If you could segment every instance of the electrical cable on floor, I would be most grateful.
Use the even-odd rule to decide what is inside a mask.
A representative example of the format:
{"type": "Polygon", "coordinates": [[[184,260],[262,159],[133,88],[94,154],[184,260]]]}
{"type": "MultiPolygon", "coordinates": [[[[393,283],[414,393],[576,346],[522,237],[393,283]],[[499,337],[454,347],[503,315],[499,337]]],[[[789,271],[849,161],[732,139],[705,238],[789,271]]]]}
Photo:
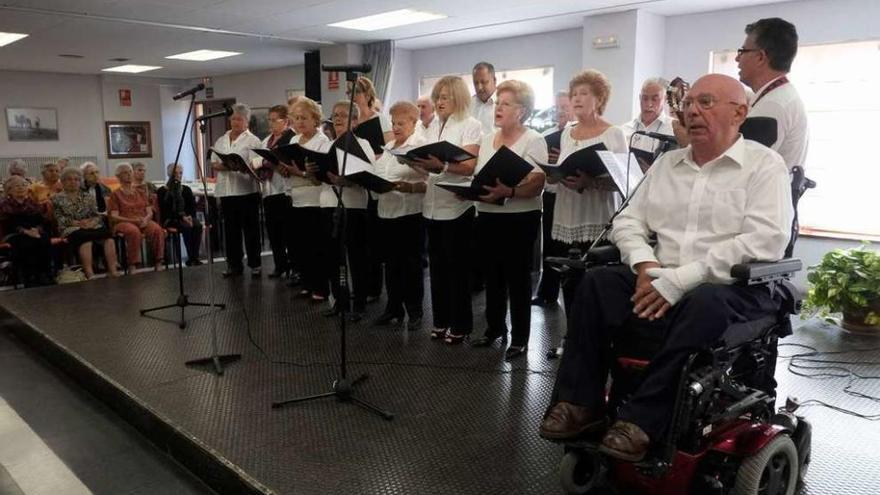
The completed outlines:
{"type": "MultiPolygon", "coordinates": [[[[535,370],[528,368],[515,368],[507,370],[492,368],[477,368],[464,366],[444,365],[436,365],[432,364],[388,361],[377,361],[349,360],[347,364],[354,364],[384,366],[393,366],[440,370],[463,371],[502,375],[524,374],[528,375],[555,376],[555,370],[535,370]]],[[[301,362],[276,359],[269,355],[265,350],[256,340],[252,332],[250,319],[246,308],[242,305],[241,310],[245,320],[246,333],[249,341],[270,364],[288,365],[301,368],[322,367],[333,367],[338,366],[339,362],[325,362],[321,361],[301,362]]]]}
{"type": "MultiPolygon", "coordinates": [[[[880,396],[874,396],[856,390],[855,386],[860,382],[872,380],[880,380],[880,375],[864,375],[852,370],[849,366],[880,366],[880,361],[868,361],[829,359],[824,358],[857,353],[880,352],[880,347],[834,351],[821,351],[809,345],[794,343],[782,343],[777,347],[794,347],[807,350],[788,355],[779,354],[779,358],[789,360],[788,371],[794,375],[810,379],[826,379],[845,378],[849,380],[842,390],[846,395],[875,402],[880,404],[880,396]]],[[[880,421],[880,413],[866,414],[847,409],[816,399],[808,399],[800,403],[801,407],[810,406],[821,406],[844,414],[871,421],[880,421]]]]}

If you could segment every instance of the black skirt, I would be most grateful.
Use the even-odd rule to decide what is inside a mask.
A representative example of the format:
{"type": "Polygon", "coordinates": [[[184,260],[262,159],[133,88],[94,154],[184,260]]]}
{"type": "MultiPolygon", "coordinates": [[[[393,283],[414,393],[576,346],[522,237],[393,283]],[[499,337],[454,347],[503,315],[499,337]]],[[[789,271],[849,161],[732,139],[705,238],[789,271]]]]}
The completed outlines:
{"type": "Polygon", "coordinates": [[[74,248],[77,248],[84,243],[94,241],[107,239],[111,237],[111,234],[108,228],[104,227],[99,227],[101,228],[89,229],[81,228],[67,235],[66,239],[69,245],[74,248]]]}

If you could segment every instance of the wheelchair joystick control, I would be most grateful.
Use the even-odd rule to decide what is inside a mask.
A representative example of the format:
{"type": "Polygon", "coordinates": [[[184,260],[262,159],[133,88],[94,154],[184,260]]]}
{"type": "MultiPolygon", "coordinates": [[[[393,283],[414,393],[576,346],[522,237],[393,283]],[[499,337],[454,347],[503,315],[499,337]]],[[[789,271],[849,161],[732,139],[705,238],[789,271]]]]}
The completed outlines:
{"type": "Polygon", "coordinates": [[[794,413],[800,405],[800,403],[797,398],[792,397],[788,397],[784,406],[780,407],[778,411],[771,420],[771,423],[781,426],[793,434],[797,430],[799,419],[794,413]]]}
{"type": "Polygon", "coordinates": [[[798,398],[790,396],[788,396],[786,400],[785,406],[782,407],[788,412],[793,413],[799,408],[801,404],[798,398]]]}

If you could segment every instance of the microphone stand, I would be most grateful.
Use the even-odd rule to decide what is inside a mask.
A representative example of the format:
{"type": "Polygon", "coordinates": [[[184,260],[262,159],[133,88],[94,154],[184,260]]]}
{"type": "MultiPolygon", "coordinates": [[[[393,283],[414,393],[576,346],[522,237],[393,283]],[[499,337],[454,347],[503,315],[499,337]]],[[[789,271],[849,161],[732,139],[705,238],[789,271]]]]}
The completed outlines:
{"type": "MultiPolygon", "coordinates": [[[[179,329],[185,329],[187,325],[185,317],[185,310],[186,306],[207,307],[216,307],[222,310],[226,307],[223,303],[214,305],[207,303],[190,301],[185,291],[184,286],[182,251],[180,237],[180,218],[173,220],[178,231],[173,234],[172,247],[178,259],[178,280],[179,292],[176,302],[140,310],[140,315],[145,316],[149,313],[175,307],[180,307],[180,314],[178,323],[179,329]]],[[[194,107],[195,97],[195,91],[190,96],[190,103],[174,163],[174,167],[166,185],[166,196],[164,200],[172,202],[173,210],[176,215],[182,210],[182,187],[176,176],[179,166],[179,160],[183,144],[194,107]]]]}
{"type": "MultiPolygon", "coordinates": [[[[214,373],[219,376],[224,374],[224,366],[241,359],[241,354],[219,354],[217,336],[217,310],[211,313],[210,335],[211,339],[211,356],[190,360],[184,363],[188,366],[198,367],[207,364],[212,364],[214,373]]],[[[208,271],[209,295],[209,304],[213,307],[224,307],[226,306],[215,302],[215,295],[213,271],[214,259],[211,239],[213,226],[210,222],[210,204],[207,191],[206,171],[201,172],[202,192],[205,208],[205,215],[207,227],[206,248],[209,256],[208,271]]],[[[203,142],[207,143],[207,133],[204,119],[199,127],[203,137],[203,142]]],[[[206,158],[205,164],[210,163],[206,158]]]]}
{"type": "MultiPolygon", "coordinates": [[[[382,409],[354,395],[355,388],[368,378],[369,374],[362,374],[353,380],[347,378],[346,331],[347,306],[351,300],[348,285],[348,276],[346,252],[346,228],[347,216],[343,198],[344,183],[337,186],[336,192],[338,203],[333,216],[333,234],[336,238],[339,258],[339,298],[335,302],[339,313],[340,343],[340,363],[339,376],[331,383],[331,391],[314,395],[304,396],[273,402],[271,408],[276,409],[292,404],[327,398],[334,397],[340,402],[352,403],[389,421],[394,418],[393,413],[382,409]]],[[[349,150],[354,139],[354,131],[351,127],[354,104],[355,85],[358,77],[356,70],[346,70],[346,81],[352,83],[352,88],[350,92],[349,111],[345,137],[345,145],[339,178],[344,178],[349,150]]]]}

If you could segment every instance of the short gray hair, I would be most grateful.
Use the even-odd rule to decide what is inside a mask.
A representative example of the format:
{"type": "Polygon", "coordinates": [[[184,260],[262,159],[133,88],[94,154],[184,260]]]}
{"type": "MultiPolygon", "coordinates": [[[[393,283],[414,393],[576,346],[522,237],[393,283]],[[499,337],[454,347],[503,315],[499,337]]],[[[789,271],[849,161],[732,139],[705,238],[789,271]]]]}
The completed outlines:
{"type": "Polygon", "coordinates": [[[11,175],[15,175],[20,174],[25,175],[27,172],[27,165],[26,161],[20,158],[18,158],[11,161],[8,166],[8,173],[11,175]]]}
{"type": "Polygon", "coordinates": [[[251,114],[251,109],[245,104],[241,103],[237,103],[232,106],[232,114],[242,116],[245,120],[249,121],[251,114]]]}
{"type": "Polygon", "coordinates": [[[56,166],[57,168],[58,164],[55,162],[46,162],[42,164],[41,165],[40,169],[42,174],[44,172],[47,170],[51,167],[56,166]]]}
{"type": "Polygon", "coordinates": [[[178,168],[182,171],[183,169],[183,165],[178,163],[169,163],[166,168],[167,176],[171,178],[175,166],[178,168]]]}
{"type": "Polygon", "coordinates": [[[669,85],[668,81],[662,78],[658,77],[653,77],[645,80],[641,87],[642,91],[643,89],[649,86],[659,86],[664,92],[668,89],[669,85]]]}
{"type": "Polygon", "coordinates": [[[82,174],[78,168],[74,167],[67,167],[60,173],[60,180],[64,180],[73,175],[82,180],[82,174]]]}
{"type": "Polygon", "coordinates": [[[82,163],[79,168],[81,172],[85,173],[86,172],[88,168],[92,167],[96,169],[98,169],[98,167],[96,163],[89,161],[85,161],[87,162],[82,163]]]}
{"type": "Polygon", "coordinates": [[[360,119],[360,114],[359,107],[356,105],[352,106],[350,104],[350,100],[339,100],[333,105],[332,112],[335,112],[336,108],[344,107],[348,111],[350,107],[351,107],[351,115],[350,115],[352,119],[360,119]]]}
{"type": "Polygon", "coordinates": [[[131,164],[127,162],[122,162],[118,164],[117,164],[114,170],[114,175],[117,176],[123,171],[127,169],[129,171],[133,173],[133,169],[131,164]]]}
{"type": "Polygon", "coordinates": [[[62,161],[70,162],[70,158],[66,156],[61,156],[63,157],[59,157],[56,159],[56,163],[58,163],[62,161]]]}

